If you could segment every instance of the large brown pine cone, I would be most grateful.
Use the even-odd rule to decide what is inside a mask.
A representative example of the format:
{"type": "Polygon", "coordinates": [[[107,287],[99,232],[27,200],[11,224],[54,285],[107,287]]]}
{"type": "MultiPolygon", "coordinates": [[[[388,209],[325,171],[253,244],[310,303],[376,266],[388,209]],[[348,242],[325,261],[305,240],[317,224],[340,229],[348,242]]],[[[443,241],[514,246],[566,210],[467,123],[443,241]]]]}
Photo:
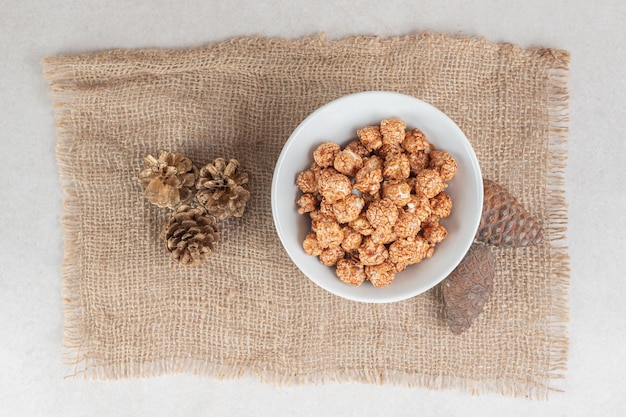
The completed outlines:
{"type": "Polygon", "coordinates": [[[230,216],[240,217],[243,215],[250,193],[247,188],[248,178],[248,173],[238,172],[239,164],[235,159],[230,159],[227,163],[224,158],[218,158],[202,168],[196,184],[197,192],[196,198],[207,210],[211,214],[222,220],[230,216]]]}
{"type": "Polygon", "coordinates": [[[474,244],[460,263],[452,273],[441,282],[444,305],[444,314],[452,333],[456,335],[460,334],[469,328],[477,317],[482,313],[484,307],[492,292],[495,269],[495,262],[489,248],[478,244],[474,244]]]}
{"type": "Polygon", "coordinates": [[[484,198],[482,216],[476,236],[477,240],[488,244],[517,247],[539,245],[543,240],[543,229],[515,198],[505,189],[493,181],[484,178],[483,182],[484,192],[484,198]]]}
{"type": "Polygon", "coordinates": [[[185,157],[182,153],[159,150],[156,158],[150,154],[144,158],[145,169],[140,172],[139,177],[141,183],[145,190],[145,196],[151,203],[161,207],[175,208],[181,204],[189,202],[193,197],[193,189],[196,179],[198,171],[189,158],[185,157]]]}
{"type": "Polygon", "coordinates": [[[219,234],[215,218],[207,213],[206,209],[202,207],[194,207],[186,205],[181,205],[171,216],[160,237],[165,241],[165,248],[170,252],[173,259],[185,265],[191,265],[195,266],[204,262],[212,253],[219,238],[219,234]]]}

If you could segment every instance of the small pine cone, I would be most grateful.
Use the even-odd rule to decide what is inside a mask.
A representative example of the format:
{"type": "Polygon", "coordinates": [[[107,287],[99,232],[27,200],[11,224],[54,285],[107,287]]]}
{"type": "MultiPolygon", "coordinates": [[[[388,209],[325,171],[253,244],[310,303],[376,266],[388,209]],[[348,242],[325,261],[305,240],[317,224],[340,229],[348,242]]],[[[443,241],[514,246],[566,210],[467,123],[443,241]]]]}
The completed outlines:
{"type": "Polygon", "coordinates": [[[515,247],[532,246],[540,244],[543,240],[543,229],[515,198],[505,189],[493,181],[484,178],[484,198],[482,216],[476,236],[476,240],[490,244],[515,247]]]}
{"type": "Polygon", "coordinates": [[[172,259],[179,262],[184,265],[188,265],[197,266],[204,262],[213,252],[215,245],[219,238],[219,234],[215,218],[209,214],[204,207],[198,206],[194,207],[186,205],[181,205],[171,216],[168,222],[162,232],[161,237],[165,242],[165,247],[171,254],[172,259]]]}
{"type": "Polygon", "coordinates": [[[141,184],[145,190],[145,196],[151,203],[161,207],[175,208],[181,204],[185,204],[193,198],[193,188],[198,174],[198,170],[192,163],[189,158],[185,157],[182,153],[159,150],[156,158],[150,154],[144,158],[145,169],[140,172],[139,177],[141,184]]]}
{"type": "Polygon", "coordinates": [[[493,279],[495,271],[495,263],[490,248],[480,245],[473,245],[461,262],[451,274],[441,283],[444,306],[444,315],[453,334],[457,335],[462,333],[469,328],[477,317],[482,313],[483,309],[491,294],[493,287],[493,279]]]}
{"type": "Polygon", "coordinates": [[[207,210],[211,214],[222,220],[230,216],[239,217],[243,215],[250,193],[247,188],[248,178],[248,174],[244,173],[238,172],[239,164],[235,159],[230,159],[227,163],[224,158],[218,158],[206,165],[200,170],[200,174],[196,184],[197,192],[196,198],[207,210]]]}

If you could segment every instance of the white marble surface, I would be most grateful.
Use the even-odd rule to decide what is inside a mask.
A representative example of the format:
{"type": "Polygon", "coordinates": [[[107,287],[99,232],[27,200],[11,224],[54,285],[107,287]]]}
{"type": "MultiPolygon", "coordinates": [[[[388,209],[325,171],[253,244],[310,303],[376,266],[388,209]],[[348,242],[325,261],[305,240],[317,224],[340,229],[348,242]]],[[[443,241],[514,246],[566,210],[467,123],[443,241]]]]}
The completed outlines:
{"type": "Polygon", "coordinates": [[[626,69],[626,3],[619,1],[502,1],[498,0],[429,2],[418,0],[390,2],[342,0],[324,2],[275,0],[191,1],[156,1],[120,0],[69,2],[56,0],[3,0],[0,15],[0,184],[3,208],[0,217],[0,339],[0,416],[47,415],[51,416],[296,415],[387,415],[496,416],[505,411],[508,416],[556,416],[623,415],[626,411],[625,365],[626,359],[626,285],[625,194],[626,69]],[[571,51],[569,162],[566,175],[569,216],[568,242],[571,256],[570,317],[570,355],[566,379],[557,384],[566,392],[553,394],[547,402],[508,398],[493,394],[473,397],[462,391],[435,391],[388,386],[330,383],[318,386],[273,387],[249,378],[221,381],[184,375],[147,379],[98,382],[63,377],[72,371],[61,362],[63,323],[60,268],[63,238],[60,229],[62,198],[55,159],[55,126],[48,89],[41,72],[40,60],[49,55],[85,52],[122,47],[191,47],[240,35],[295,37],[324,32],[332,39],[352,34],[400,35],[424,30],[484,37],[492,41],[562,48],[571,51]]]}

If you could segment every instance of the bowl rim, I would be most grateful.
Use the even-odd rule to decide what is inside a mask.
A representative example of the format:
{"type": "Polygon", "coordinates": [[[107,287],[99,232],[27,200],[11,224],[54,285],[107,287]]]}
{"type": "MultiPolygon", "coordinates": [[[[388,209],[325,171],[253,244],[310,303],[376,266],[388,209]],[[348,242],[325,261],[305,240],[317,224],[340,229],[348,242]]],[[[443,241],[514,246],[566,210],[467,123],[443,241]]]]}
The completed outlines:
{"type": "Polygon", "coordinates": [[[482,212],[483,198],[482,174],[477,156],[471,144],[459,126],[446,114],[428,102],[409,95],[391,91],[366,91],[349,94],[330,101],[319,107],[311,113],[294,129],[285,143],[277,160],[273,173],[271,189],[271,200],[272,216],[275,228],[283,247],[296,267],[311,281],[328,292],[345,299],[358,302],[369,303],[391,303],[403,301],[412,298],[428,291],[440,283],[458,266],[473,243],[475,239],[469,239],[464,243],[457,261],[447,267],[441,279],[424,289],[402,293],[396,296],[388,296],[384,298],[370,298],[366,299],[352,295],[349,291],[345,293],[338,293],[327,286],[321,281],[312,277],[304,270],[299,265],[291,251],[290,246],[285,240],[284,232],[278,215],[278,202],[276,198],[279,180],[279,174],[291,147],[302,131],[323,112],[343,101],[384,96],[405,100],[409,99],[439,114],[450,122],[450,127],[456,130],[463,142],[462,144],[469,157],[472,166],[471,173],[475,176],[474,181],[478,184],[477,189],[478,194],[476,204],[480,206],[472,228],[474,237],[478,229],[482,212]]]}

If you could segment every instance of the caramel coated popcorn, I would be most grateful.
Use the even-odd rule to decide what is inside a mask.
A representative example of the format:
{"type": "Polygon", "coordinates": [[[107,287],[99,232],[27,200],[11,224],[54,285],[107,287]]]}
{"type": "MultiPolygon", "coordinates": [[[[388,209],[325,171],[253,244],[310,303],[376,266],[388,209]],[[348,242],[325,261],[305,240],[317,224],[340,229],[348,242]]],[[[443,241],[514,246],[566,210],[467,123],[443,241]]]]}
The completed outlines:
{"type": "Polygon", "coordinates": [[[389,252],[389,261],[394,264],[396,272],[400,272],[406,269],[408,265],[422,261],[419,257],[421,254],[420,250],[421,246],[419,241],[412,237],[399,239],[390,245],[388,252],[389,252]]]}
{"type": "Polygon", "coordinates": [[[398,212],[397,207],[393,201],[389,199],[385,198],[371,202],[366,211],[366,217],[370,224],[375,228],[386,226],[392,227],[395,223],[398,217],[398,212]]]}
{"type": "Polygon", "coordinates": [[[383,176],[384,178],[394,180],[398,180],[407,179],[410,175],[410,163],[408,158],[403,152],[398,154],[391,154],[387,156],[384,163],[383,176]]]}
{"type": "Polygon", "coordinates": [[[429,154],[430,161],[428,166],[432,169],[436,169],[441,177],[443,181],[448,181],[452,180],[456,172],[458,167],[456,162],[447,152],[441,151],[431,151],[429,154]]]}
{"type": "Polygon", "coordinates": [[[322,248],[337,247],[341,245],[344,237],[342,227],[335,221],[328,218],[323,218],[312,221],[312,229],[316,234],[318,245],[322,248]]]}
{"type": "Polygon", "coordinates": [[[416,175],[423,169],[427,168],[430,163],[430,158],[428,153],[422,150],[412,153],[408,153],[407,158],[409,161],[410,170],[411,174],[416,175]]]}
{"type": "Polygon", "coordinates": [[[328,201],[327,199],[323,198],[322,199],[319,204],[319,214],[324,217],[334,219],[334,208],[333,204],[328,201]]]}
{"type": "Polygon", "coordinates": [[[436,170],[430,169],[422,169],[417,175],[416,188],[420,187],[419,188],[420,190],[426,197],[431,198],[435,196],[444,190],[447,186],[447,185],[436,170]]]}
{"type": "Polygon", "coordinates": [[[434,253],[435,245],[431,244],[425,239],[419,236],[415,238],[417,245],[417,258],[418,262],[424,259],[432,257],[434,253]]]}
{"type": "Polygon", "coordinates": [[[379,126],[367,126],[357,131],[357,135],[360,141],[368,150],[372,151],[377,149],[381,147],[383,143],[382,140],[382,136],[379,126]]]}
{"type": "Polygon", "coordinates": [[[313,156],[315,161],[319,166],[323,168],[327,167],[332,166],[338,153],[339,153],[341,149],[339,145],[335,143],[329,142],[320,144],[314,152],[313,156]]]}
{"type": "Polygon", "coordinates": [[[317,192],[317,178],[315,172],[311,169],[304,171],[300,172],[297,176],[296,185],[302,192],[307,193],[313,193],[317,192]]]}
{"type": "Polygon", "coordinates": [[[332,207],[333,212],[336,218],[339,223],[348,223],[358,218],[364,206],[364,202],[363,198],[361,198],[354,194],[349,194],[344,198],[335,202],[332,207]]]}
{"type": "Polygon", "coordinates": [[[383,244],[387,244],[391,243],[397,239],[397,236],[395,235],[393,226],[384,225],[373,230],[370,236],[373,242],[383,244]]]}
{"type": "Polygon", "coordinates": [[[434,244],[441,243],[447,236],[447,229],[443,226],[437,223],[436,224],[432,224],[425,228],[423,234],[424,238],[430,242],[434,244]]]}
{"type": "Polygon", "coordinates": [[[390,200],[398,206],[403,207],[411,201],[411,186],[405,181],[388,181],[383,183],[382,188],[382,198],[390,200]]]}
{"type": "Polygon", "coordinates": [[[377,265],[385,261],[388,257],[388,250],[384,244],[374,242],[371,237],[366,237],[361,245],[358,250],[358,254],[360,262],[364,265],[377,265]]]}
{"type": "Polygon", "coordinates": [[[352,192],[352,183],[348,177],[338,172],[333,168],[327,168],[320,171],[318,182],[318,191],[327,201],[332,203],[345,197],[352,192]]]}
{"type": "Polygon", "coordinates": [[[431,145],[426,138],[425,134],[418,129],[414,129],[406,132],[405,137],[402,143],[402,147],[409,153],[416,153],[422,151],[426,151],[427,149],[431,149],[431,145]]]}
{"type": "Polygon", "coordinates": [[[450,216],[452,208],[452,200],[450,196],[445,192],[441,192],[434,197],[429,200],[430,205],[432,214],[440,218],[445,218],[450,216]]]}
{"type": "Polygon", "coordinates": [[[337,246],[335,247],[331,247],[323,249],[319,257],[321,263],[327,266],[332,266],[336,265],[338,261],[344,258],[345,252],[341,247],[337,246]]]}
{"type": "Polygon", "coordinates": [[[404,141],[405,137],[406,129],[406,125],[404,121],[398,118],[392,118],[381,121],[380,128],[380,132],[382,136],[382,140],[383,144],[389,144],[391,145],[396,144],[400,144],[404,141]]]}
{"type": "Polygon", "coordinates": [[[378,265],[366,266],[365,269],[365,273],[368,279],[375,287],[379,288],[384,287],[388,285],[393,281],[396,276],[396,272],[395,267],[391,262],[384,262],[378,265]]]}
{"type": "Polygon", "coordinates": [[[356,230],[349,226],[343,227],[343,233],[344,237],[341,246],[346,252],[352,252],[358,250],[362,243],[364,235],[363,235],[356,230]]]}
{"type": "Polygon", "coordinates": [[[385,144],[375,151],[376,155],[380,157],[382,160],[386,160],[389,156],[400,154],[404,152],[401,146],[397,144],[385,144]]]}
{"type": "Polygon", "coordinates": [[[404,238],[413,237],[417,235],[421,229],[421,221],[416,213],[407,211],[400,209],[401,213],[398,219],[393,227],[393,231],[398,238],[404,238]]]}
{"type": "Polygon", "coordinates": [[[350,222],[349,225],[350,227],[364,236],[369,236],[373,232],[373,228],[369,222],[364,214],[361,214],[358,218],[350,222]]]}
{"type": "Polygon", "coordinates": [[[317,240],[317,235],[313,232],[307,234],[303,243],[303,248],[305,252],[309,255],[315,256],[319,256],[321,254],[322,250],[317,240]]]}
{"type": "Polygon", "coordinates": [[[363,167],[363,162],[362,157],[355,152],[349,149],[345,149],[337,154],[334,160],[334,168],[339,172],[346,175],[355,175],[357,171],[363,167]]]}
{"type": "Polygon", "coordinates": [[[308,213],[314,211],[318,209],[319,202],[313,194],[309,193],[304,193],[297,202],[298,207],[299,205],[298,212],[299,214],[303,214],[308,213]]]}
{"type": "Polygon", "coordinates": [[[411,199],[406,206],[406,211],[416,214],[416,215],[420,222],[423,222],[431,216],[432,209],[431,206],[430,201],[425,195],[420,192],[411,195],[411,199]]]}
{"type": "Polygon", "coordinates": [[[365,166],[357,172],[355,179],[354,188],[362,193],[373,194],[379,191],[381,186],[381,181],[383,180],[382,169],[373,169],[369,167],[365,166]]]}
{"type": "Polygon", "coordinates": [[[347,145],[345,149],[350,150],[362,158],[364,158],[370,155],[370,151],[362,144],[360,140],[354,140],[347,145]]]}
{"type": "Polygon", "coordinates": [[[413,265],[433,256],[436,246],[447,237],[449,231],[438,221],[451,215],[452,199],[444,190],[457,171],[457,164],[448,152],[436,150],[420,129],[408,129],[402,119],[390,118],[380,122],[380,126],[367,126],[356,131],[358,139],[352,141],[342,149],[339,145],[329,142],[321,144],[313,153],[314,161],[310,168],[299,173],[296,178],[296,185],[302,193],[296,201],[299,213],[311,217],[311,232],[304,238],[303,247],[306,254],[319,257],[321,263],[335,268],[336,276],[346,284],[356,286],[368,281],[376,287],[383,287],[392,283],[398,273],[413,265]]]}
{"type": "Polygon", "coordinates": [[[336,266],[336,273],[339,279],[343,282],[353,286],[357,286],[361,284],[365,281],[366,277],[364,267],[362,264],[355,260],[347,258],[348,259],[341,259],[337,262],[336,266]]]}
{"type": "Polygon", "coordinates": [[[380,157],[377,155],[372,155],[370,156],[365,158],[364,161],[364,168],[367,168],[375,170],[380,170],[382,171],[384,167],[384,160],[380,157]]]}

